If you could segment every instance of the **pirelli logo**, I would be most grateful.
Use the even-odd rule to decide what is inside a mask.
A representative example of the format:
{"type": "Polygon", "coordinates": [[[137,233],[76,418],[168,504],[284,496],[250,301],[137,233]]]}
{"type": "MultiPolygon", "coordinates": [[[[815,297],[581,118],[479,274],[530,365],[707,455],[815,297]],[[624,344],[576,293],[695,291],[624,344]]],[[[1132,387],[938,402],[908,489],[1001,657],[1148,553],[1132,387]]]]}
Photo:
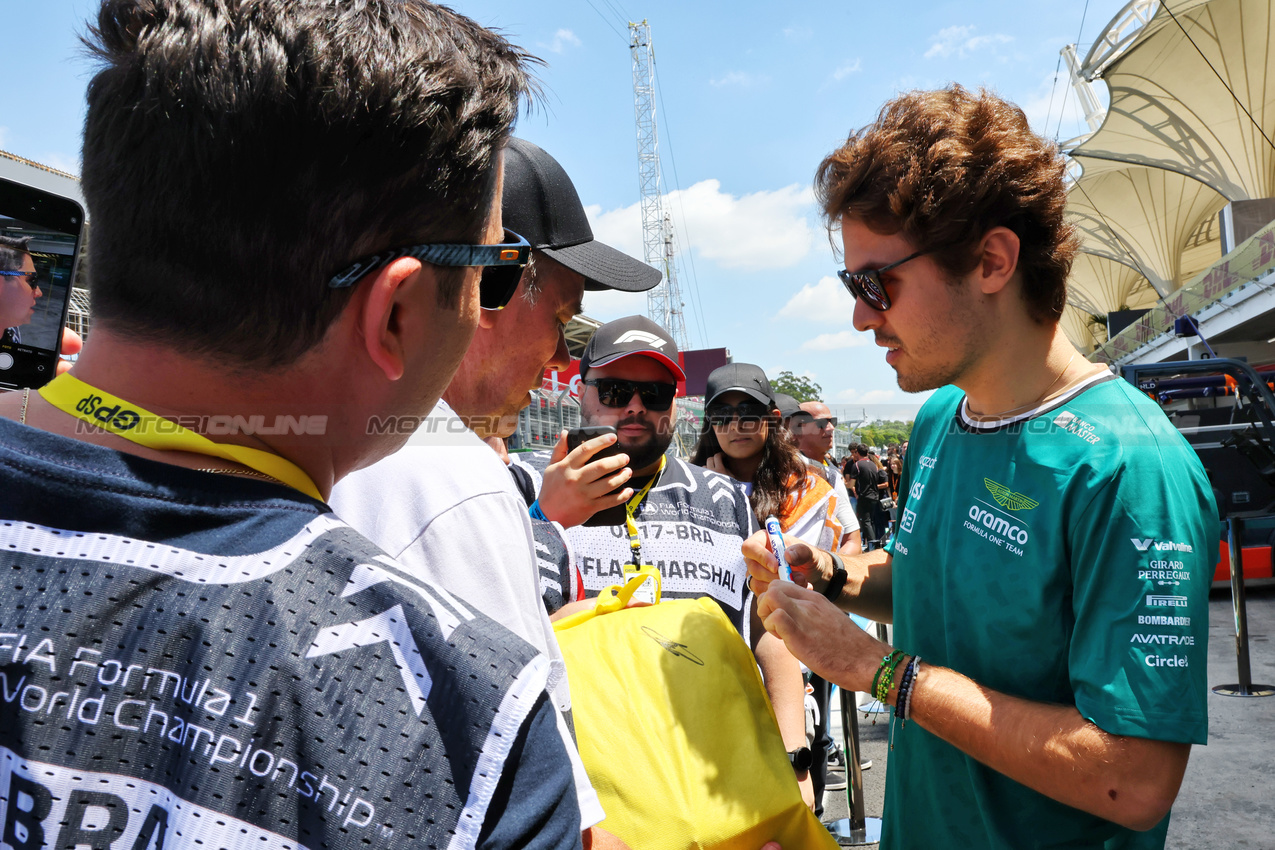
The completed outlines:
{"type": "Polygon", "coordinates": [[[1147,595],[1146,600],[1148,607],[1188,607],[1188,598],[1183,596],[1159,595],[1147,595]]]}

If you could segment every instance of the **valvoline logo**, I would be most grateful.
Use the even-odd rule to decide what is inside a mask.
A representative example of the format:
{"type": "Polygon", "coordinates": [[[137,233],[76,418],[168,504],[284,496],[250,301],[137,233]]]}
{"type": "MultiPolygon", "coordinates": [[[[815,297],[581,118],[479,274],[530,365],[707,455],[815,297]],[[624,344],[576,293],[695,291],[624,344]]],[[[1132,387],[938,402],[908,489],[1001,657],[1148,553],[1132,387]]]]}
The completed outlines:
{"type": "Polygon", "coordinates": [[[127,431],[137,426],[141,420],[140,414],[119,404],[104,406],[104,400],[101,396],[90,394],[81,399],[76,406],[77,411],[101,423],[105,426],[121,431],[127,431]]]}

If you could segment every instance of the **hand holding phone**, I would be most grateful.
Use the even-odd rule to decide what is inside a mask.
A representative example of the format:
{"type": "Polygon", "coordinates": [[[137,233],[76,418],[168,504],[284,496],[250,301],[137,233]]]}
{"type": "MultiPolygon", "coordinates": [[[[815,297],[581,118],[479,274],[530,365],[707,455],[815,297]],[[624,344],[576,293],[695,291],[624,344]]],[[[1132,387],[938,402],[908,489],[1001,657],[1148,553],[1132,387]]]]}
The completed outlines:
{"type": "Polygon", "coordinates": [[[53,378],[58,369],[63,329],[78,265],[83,235],[84,213],[78,202],[0,177],[0,388],[39,388],[53,378]]]}
{"type": "Polygon", "coordinates": [[[632,474],[627,465],[630,458],[618,448],[616,430],[610,426],[585,426],[567,431],[555,448],[549,465],[545,471],[539,496],[540,508],[549,519],[568,527],[583,523],[599,511],[623,504],[632,494],[632,489],[624,486],[632,474]]]}

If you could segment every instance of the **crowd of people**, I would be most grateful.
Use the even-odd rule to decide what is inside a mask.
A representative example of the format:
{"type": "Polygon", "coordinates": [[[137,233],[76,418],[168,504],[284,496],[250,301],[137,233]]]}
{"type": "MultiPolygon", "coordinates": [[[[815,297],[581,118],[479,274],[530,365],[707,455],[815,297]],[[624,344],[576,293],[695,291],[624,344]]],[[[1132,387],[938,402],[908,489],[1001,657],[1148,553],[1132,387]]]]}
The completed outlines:
{"type": "MultiPolygon", "coordinates": [[[[882,458],[860,443],[842,466],[830,454],[836,421],[825,404],[776,394],[760,367],[732,362],[709,375],[701,435],[690,460],[669,453],[682,370],[669,333],[641,316],[599,327],[580,360],[582,425],[614,429],[546,453],[509,456],[502,444],[544,370],[568,365],[564,328],[589,290],[647,291],[660,273],[595,240],[571,179],[550,153],[511,135],[521,104],[536,92],[529,54],[463,16],[421,0],[206,2],[187,0],[103,0],[91,38],[102,65],[89,84],[83,151],[95,328],[73,368],[44,387],[0,396],[1,535],[9,580],[0,597],[0,776],[6,844],[80,846],[604,848],[643,845],[607,830],[607,811],[578,751],[568,670],[553,627],[630,577],[658,576],[658,603],[709,598],[753,653],[803,802],[820,812],[829,750],[828,686],[870,694],[894,709],[882,847],[1161,847],[1192,745],[1206,742],[1207,587],[1219,546],[1212,492],[1197,458],[1152,402],[1074,349],[1058,326],[1076,240],[1064,219],[1063,160],[1011,103],[959,87],[900,95],[817,166],[815,185],[829,228],[838,235],[857,329],[872,332],[905,391],[933,390],[907,442],[882,458]],[[846,612],[895,626],[891,646],[859,627],[846,612]],[[804,667],[823,720],[808,739],[804,667]],[[204,433],[213,417],[246,424],[213,440],[204,433]],[[784,578],[765,524],[774,519],[784,542],[784,578]]],[[[7,244],[29,291],[30,253],[7,244]]]]}

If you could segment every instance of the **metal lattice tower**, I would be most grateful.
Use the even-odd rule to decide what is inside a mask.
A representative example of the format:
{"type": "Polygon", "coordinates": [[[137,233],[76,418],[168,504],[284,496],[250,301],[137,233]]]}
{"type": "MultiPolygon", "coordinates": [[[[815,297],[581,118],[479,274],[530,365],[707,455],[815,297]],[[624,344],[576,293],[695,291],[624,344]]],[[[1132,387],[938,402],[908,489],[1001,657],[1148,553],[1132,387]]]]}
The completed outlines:
{"type": "Polygon", "coordinates": [[[644,20],[640,23],[629,23],[630,44],[633,60],[634,96],[644,250],[644,262],[661,269],[665,281],[648,292],[648,317],[669,331],[681,351],[685,351],[689,346],[683,312],[683,304],[676,272],[674,238],[671,216],[663,210],[660,188],[661,180],[653,73],[654,62],[648,22],[644,20]]]}

